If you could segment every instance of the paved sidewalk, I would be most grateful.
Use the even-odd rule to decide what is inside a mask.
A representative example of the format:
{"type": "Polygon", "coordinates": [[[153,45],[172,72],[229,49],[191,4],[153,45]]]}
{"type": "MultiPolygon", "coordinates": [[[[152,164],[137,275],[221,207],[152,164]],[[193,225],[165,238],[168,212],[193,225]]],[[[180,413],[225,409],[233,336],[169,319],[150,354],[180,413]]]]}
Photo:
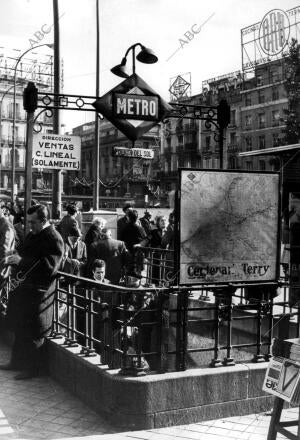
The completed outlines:
{"type": "MultiPolygon", "coordinates": [[[[86,440],[119,440],[123,439],[160,440],[182,439],[211,440],[233,439],[240,440],[266,440],[270,419],[270,414],[262,414],[228,418],[186,425],[179,425],[182,421],[178,419],[178,426],[149,430],[129,432],[121,432],[90,409],[78,399],[65,390],[49,377],[42,377],[24,381],[14,381],[15,372],[7,371],[0,371],[0,440],[21,439],[31,440],[35,439],[86,440]]],[[[298,408],[283,410],[283,419],[288,420],[298,418],[298,408]]],[[[0,362],[8,361],[8,349],[0,344],[0,362]]],[[[292,432],[296,433],[296,428],[292,428],[292,432]]],[[[278,439],[284,438],[278,434],[278,439]]]]}

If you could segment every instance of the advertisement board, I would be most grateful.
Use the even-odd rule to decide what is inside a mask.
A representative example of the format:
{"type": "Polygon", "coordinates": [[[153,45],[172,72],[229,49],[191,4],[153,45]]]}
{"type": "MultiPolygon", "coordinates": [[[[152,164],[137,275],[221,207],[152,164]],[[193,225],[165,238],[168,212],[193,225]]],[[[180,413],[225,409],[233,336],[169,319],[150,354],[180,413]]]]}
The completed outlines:
{"type": "Polygon", "coordinates": [[[289,45],[293,38],[298,40],[298,33],[300,18],[300,7],[298,6],[288,10],[274,9],[266,12],[259,22],[249,25],[241,30],[242,62],[242,67],[243,71],[254,70],[256,66],[283,58],[288,53],[289,45]]]}
{"type": "Polygon", "coordinates": [[[180,284],[189,285],[213,283],[252,282],[276,281],[278,279],[279,259],[279,173],[255,173],[207,170],[181,169],[180,174],[180,195],[179,280],[180,284]]]}
{"type": "Polygon", "coordinates": [[[267,392],[295,405],[299,405],[300,401],[300,363],[291,360],[279,357],[274,357],[270,362],[266,373],[262,389],[267,392]]]}
{"type": "Polygon", "coordinates": [[[81,161],[81,138],[78,136],[74,136],[54,134],[45,134],[39,133],[33,135],[32,167],[40,169],[48,169],[79,170],[81,161]]]}

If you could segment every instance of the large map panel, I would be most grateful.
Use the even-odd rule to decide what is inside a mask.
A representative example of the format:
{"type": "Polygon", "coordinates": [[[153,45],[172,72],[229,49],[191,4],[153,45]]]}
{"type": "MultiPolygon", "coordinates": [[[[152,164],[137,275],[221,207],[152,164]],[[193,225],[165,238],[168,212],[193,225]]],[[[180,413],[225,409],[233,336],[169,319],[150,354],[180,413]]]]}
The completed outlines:
{"type": "Polygon", "coordinates": [[[179,280],[180,284],[196,284],[238,282],[262,282],[276,280],[278,264],[278,249],[279,175],[275,173],[254,173],[202,170],[181,170],[180,199],[180,275],[179,280]]]}

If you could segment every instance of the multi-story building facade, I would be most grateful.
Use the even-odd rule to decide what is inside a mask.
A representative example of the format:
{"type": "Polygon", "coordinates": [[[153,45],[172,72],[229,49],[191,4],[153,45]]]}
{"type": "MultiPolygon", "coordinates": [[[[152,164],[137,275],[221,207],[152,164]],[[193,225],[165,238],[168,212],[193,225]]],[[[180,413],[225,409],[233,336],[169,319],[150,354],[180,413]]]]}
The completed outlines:
{"type": "MultiPolygon", "coordinates": [[[[226,99],[230,106],[231,114],[230,123],[224,133],[223,163],[224,169],[261,170],[273,170],[276,166],[275,157],[239,157],[240,152],[255,150],[283,145],[284,141],[285,115],[285,110],[288,106],[288,99],[284,85],[285,81],[285,67],[283,59],[256,66],[251,78],[245,78],[241,71],[234,72],[204,81],[202,93],[188,98],[184,102],[191,104],[197,104],[217,106],[222,99],[226,99]]],[[[162,170],[160,175],[165,190],[169,191],[176,188],[177,184],[178,167],[197,167],[211,169],[220,167],[220,154],[218,138],[215,126],[207,127],[204,120],[170,119],[164,126],[161,153],[162,170]]]]}
{"type": "MultiPolygon", "coordinates": [[[[285,80],[285,66],[283,60],[274,61],[256,67],[253,78],[244,81],[244,86],[241,92],[242,99],[241,114],[241,143],[239,151],[249,151],[262,149],[284,145],[285,111],[288,106],[288,100],[286,91],[284,86],[285,80]]],[[[258,156],[251,158],[243,158],[239,160],[238,167],[248,170],[259,170],[263,171],[273,168],[274,158],[263,158],[258,156]]]]}
{"type": "MultiPolygon", "coordinates": [[[[1,190],[11,191],[13,183],[19,192],[24,191],[25,179],[25,152],[26,130],[26,113],[23,107],[23,91],[29,81],[33,80],[39,90],[51,92],[52,82],[52,60],[46,69],[43,64],[40,66],[36,60],[34,66],[30,72],[26,67],[26,62],[17,70],[16,81],[16,101],[15,124],[15,182],[12,182],[12,157],[13,135],[13,128],[14,122],[13,118],[14,108],[14,68],[5,63],[5,68],[0,68],[0,153],[1,157],[0,166],[0,184],[1,190]]],[[[35,172],[33,176],[33,189],[42,181],[47,186],[51,187],[51,172],[44,172],[42,180],[39,172],[35,172]]],[[[52,121],[44,113],[39,119],[42,124],[42,132],[48,133],[52,133],[52,121]]]]}
{"type": "MultiPolygon", "coordinates": [[[[122,200],[123,197],[134,199],[137,205],[144,206],[148,195],[148,203],[154,203],[160,193],[158,174],[161,168],[160,159],[160,146],[161,130],[159,125],[154,127],[135,142],[134,148],[153,149],[155,158],[151,160],[122,157],[115,157],[113,153],[114,147],[123,147],[128,148],[132,147],[132,142],[128,140],[125,136],[108,121],[104,119],[100,121],[99,127],[100,133],[100,165],[99,169],[100,181],[100,206],[109,206],[109,200],[113,198],[122,200]]],[[[65,192],[79,193],[88,195],[92,193],[92,189],[94,172],[93,172],[95,149],[95,122],[90,122],[74,128],[71,133],[81,137],[81,144],[82,148],[81,159],[82,166],[80,172],[70,174],[65,186],[65,192]]]]}
{"type": "MultiPolygon", "coordinates": [[[[198,120],[187,119],[183,118],[169,118],[167,122],[164,124],[162,132],[163,134],[160,152],[161,156],[161,170],[159,174],[162,189],[165,194],[176,189],[178,171],[178,167],[201,167],[201,158],[200,151],[201,147],[200,142],[200,124],[198,120]]],[[[192,97],[181,100],[180,103],[199,104],[202,99],[202,95],[197,95],[192,97]]]]}

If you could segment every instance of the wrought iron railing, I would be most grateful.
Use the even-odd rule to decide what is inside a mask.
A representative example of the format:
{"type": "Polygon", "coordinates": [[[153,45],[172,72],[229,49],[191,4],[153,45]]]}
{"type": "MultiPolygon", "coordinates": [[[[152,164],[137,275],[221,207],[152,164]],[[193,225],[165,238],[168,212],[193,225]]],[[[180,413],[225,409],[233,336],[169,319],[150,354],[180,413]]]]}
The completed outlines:
{"type": "MultiPolygon", "coordinates": [[[[100,355],[101,363],[113,369],[119,368],[121,373],[138,375],[153,372],[179,371],[194,368],[229,366],[239,363],[268,361],[271,355],[272,338],[278,335],[282,322],[288,322],[290,329],[290,337],[299,337],[299,307],[290,308],[288,301],[288,286],[284,283],[279,287],[274,282],[257,285],[213,285],[186,287],[172,285],[173,277],[160,283],[160,287],[154,286],[152,282],[154,278],[150,265],[157,257],[156,250],[149,250],[148,255],[143,251],[143,255],[138,257],[144,262],[139,275],[139,287],[126,287],[126,277],[122,285],[116,286],[102,283],[61,273],[57,280],[53,337],[65,337],[64,342],[68,347],[79,343],[82,347],[81,355],[85,356],[100,355]],[[276,297],[279,288],[281,297],[276,297]]],[[[152,267],[158,267],[161,274],[166,273],[167,262],[166,251],[162,251],[160,264],[152,267]]]]}

